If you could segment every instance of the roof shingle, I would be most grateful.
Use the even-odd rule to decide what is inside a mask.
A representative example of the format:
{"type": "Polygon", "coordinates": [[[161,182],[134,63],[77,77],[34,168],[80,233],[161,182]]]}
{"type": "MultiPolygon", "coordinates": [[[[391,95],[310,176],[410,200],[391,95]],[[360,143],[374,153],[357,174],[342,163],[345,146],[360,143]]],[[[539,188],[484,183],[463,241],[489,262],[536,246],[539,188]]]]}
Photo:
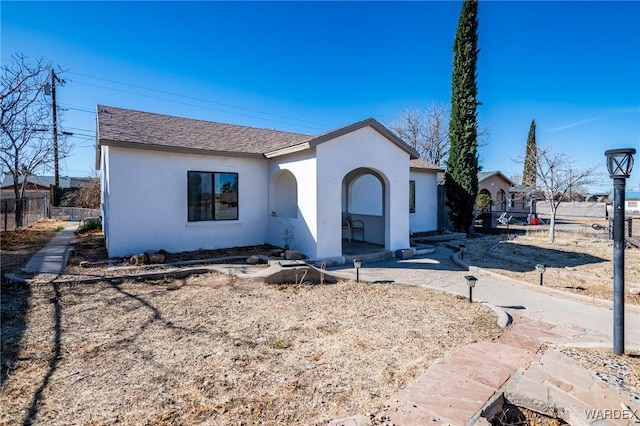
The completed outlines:
{"type": "Polygon", "coordinates": [[[151,147],[180,148],[232,153],[257,154],[284,148],[306,142],[314,138],[309,135],[243,126],[185,118],[98,105],[98,140],[100,144],[139,144],[151,147]]]}

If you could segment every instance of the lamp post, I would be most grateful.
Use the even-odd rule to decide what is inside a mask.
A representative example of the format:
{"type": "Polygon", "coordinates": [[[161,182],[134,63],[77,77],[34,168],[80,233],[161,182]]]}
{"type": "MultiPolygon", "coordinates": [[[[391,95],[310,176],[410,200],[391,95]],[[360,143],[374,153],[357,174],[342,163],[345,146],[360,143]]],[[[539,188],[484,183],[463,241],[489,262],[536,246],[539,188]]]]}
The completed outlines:
{"type": "Polygon", "coordinates": [[[459,244],[460,256],[460,260],[464,260],[464,258],[465,244],[459,244]]]}
{"type": "Polygon", "coordinates": [[[469,302],[472,303],[472,290],[475,285],[477,281],[477,279],[476,277],[471,275],[466,275],[465,278],[467,282],[467,284],[469,288],[469,302]]]}
{"type": "Polygon", "coordinates": [[[359,283],[359,271],[362,265],[362,264],[361,260],[357,259],[356,259],[353,261],[354,267],[356,270],[357,283],[358,281],[359,283]]]}
{"type": "Polygon", "coordinates": [[[630,176],[633,165],[633,156],[637,151],[632,148],[616,149],[605,151],[608,171],[614,185],[614,209],[613,228],[614,250],[614,279],[613,294],[614,298],[613,309],[614,316],[613,333],[613,354],[620,355],[624,353],[624,237],[625,193],[626,179],[630,176]]]}
{"type": "Polygon", "coordinates": [[[543,264],[538,264],[535,266],[540,275],[540,286],[543,286],[543,275],[546,269],[546,266],[543,264]]]}

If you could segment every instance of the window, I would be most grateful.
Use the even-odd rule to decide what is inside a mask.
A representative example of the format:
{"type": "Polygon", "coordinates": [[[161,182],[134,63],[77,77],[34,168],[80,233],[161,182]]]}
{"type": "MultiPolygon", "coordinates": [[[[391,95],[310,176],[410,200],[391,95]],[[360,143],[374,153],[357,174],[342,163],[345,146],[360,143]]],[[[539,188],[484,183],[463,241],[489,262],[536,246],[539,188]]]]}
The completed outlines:
{"type": "Polygon", "coordinates": [[[224,173],[202,172],[188,171],[188,221],[238,220],[238,173],[224,173]]]}
{"type": "Polygon", "coordinates": [[[415,182],[416,181],[412,180],[409,183],[409,213],[415,213],[415,182]]]}

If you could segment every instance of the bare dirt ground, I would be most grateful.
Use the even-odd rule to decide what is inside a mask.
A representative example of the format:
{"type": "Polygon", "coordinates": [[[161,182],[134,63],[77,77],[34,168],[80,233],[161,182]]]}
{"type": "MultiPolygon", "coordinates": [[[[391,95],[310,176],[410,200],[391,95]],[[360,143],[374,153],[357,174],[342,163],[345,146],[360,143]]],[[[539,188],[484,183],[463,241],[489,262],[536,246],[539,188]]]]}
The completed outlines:
{"type": "Polygon", "coordinates": [[[470,305],[466,300],[413,287],[343,282],[335,285],[277,286],[240,280],[217,274],[209,274],[178,281],[103,283],[87,285],[43,285],[29,289],[16,286],[5,288],[2,303],[3,355],[7,344],[20,346],[14,358],[3,361],[2,424],[17,424],[29,419],[39,424],[313,424],[350,414],[371,412],[445,353],[470,342],[493,338],[501,334],[492,311],[479,304],[470,305]]]}
{"type": "MultiPolygon", "coordinates": [[[[465,300],[412,287],[345,282],[323,286],[272,286],[209,273],[184,279],[147,282],[116,281],[86,284],[2,285],[2,371],[0,424],[319,424],[325,419],[376,411],[387,398],[447,352],[472,341],[496,338],[501,332],[492,313],[480,305],[469,305],[465,300]]],[[[637,393],[640,388],[640,356],[634,352],[618,358],[606,349],[572,349],[566,353],[613,385],[623,377],[624,389],[637,393]]],[[[70,260],[69,270],[90,272],[79,262],[90,262],[91,275],[107,269],[106,254],[101,233],[91,232],[80,236],[76,253],[70,260]]],[[[3,244],[2,260],[17,247],[32,253],[28,240],[39,248],[54,234],[51,230],[48,238],[35,239],[24,232],[3,244]]],[[[178,260],[240,254],[212,252],[176,254],[178,260]]],[[[590,263],[578,257],[575,266],[607,263],[604,257],[590,263]]],[[[580,256],[586,245],[582,239],[567,248],[580,248],[572,253],[580,256]]],[[[491,244],[479,238],[467,241],[470,255],[474,244],[491,244]]],[[[522,244],[521,250],[535,250],[536,234],[530,244],[522,244]]],[[[561,234],[548,259],[556,260],[561,234]]],[[[528,414],[529,424],[544,424],[528,414]]],[[[526,236],[508,240],[524,242],[526,236]]],[[[505,256],[514,256],[514,250],[507,250],[505,256]]],[[[521,263],[511,262],[515,270],[521,263]]]]}
{"type": "MultiPolygon", "coordinates": [[[[548,227],[513,227],[510,237],[504,234],[481,236],[467,240],[464,260],[473,265],[516,279],[534,284],[540,284],[540,275],[534,265],[543,264],[547,266],[543,278],[544,286],[573,293],[609,300],[613,300],[613,242],[605,237],[604,232],[592,229],[591,224],[600,222],[596,219],[588,219],[565,221],[559,225],[554,243],[548,243],[548,227]]],[[[625,251],[625,303],[640,304],[640,295],[631,293],[633,288],[640,289],[640,249],[628,247],[625,251]]]]}
{"type": "Polygon", "coordinates": [[[55,234],[57,228],[67,223],[53,220],[43,220],[27,228],[14,231],[0,232],[1,274],[17,271],[24,266],[31,256],[48,243],[55,234]]]}
{"type": "MultiPolygon", "coordinates": [[[[464,344],[500,336],[495,315],[488,307],[448,295],[413,287],[342,282],[334,285],[267,285],[215,273],[180,279],[140,282],[107,281],[91,284],[56,284],[22,285],[3,282],[1,303],[2,323],[2,371],[0,424],[305,424],[321,424],[322,420],[377,411],[388,397],[425,370],[436,359],[464,344]]],[[[77,262],[82,253],[96,260],[101,256],[100,234],[92,233],[79,237],[86,243],[71,261],[77,262]]]]}

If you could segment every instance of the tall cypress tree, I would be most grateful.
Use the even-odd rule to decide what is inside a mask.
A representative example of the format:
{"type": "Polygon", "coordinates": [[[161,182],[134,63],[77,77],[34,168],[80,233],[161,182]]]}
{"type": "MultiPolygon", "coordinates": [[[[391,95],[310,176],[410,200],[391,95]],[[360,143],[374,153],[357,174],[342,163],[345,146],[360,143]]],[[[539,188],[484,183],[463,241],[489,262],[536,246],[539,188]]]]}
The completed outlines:
{"type": "Polygon", "coordinates": [[[445,188],[450,220],[455,231],[468,232],[473,222],[475,202],[478,190],[477,119],[477,87],[476,83],[478,24],[477,16],[478,4],[477,0],[466,0],[463,4],[455,37],[452,82],[451,117],[449,127],[450,146],[448,160],[446,161],[445,188]]]}
{"type": "Polygon", "coordinates": [[[534,119],[531,123],[528,135],[526,149],[522,179],[522,184],[534,188],[536,187],[537,154],[536,137],[536,124],[534,119]]]}

